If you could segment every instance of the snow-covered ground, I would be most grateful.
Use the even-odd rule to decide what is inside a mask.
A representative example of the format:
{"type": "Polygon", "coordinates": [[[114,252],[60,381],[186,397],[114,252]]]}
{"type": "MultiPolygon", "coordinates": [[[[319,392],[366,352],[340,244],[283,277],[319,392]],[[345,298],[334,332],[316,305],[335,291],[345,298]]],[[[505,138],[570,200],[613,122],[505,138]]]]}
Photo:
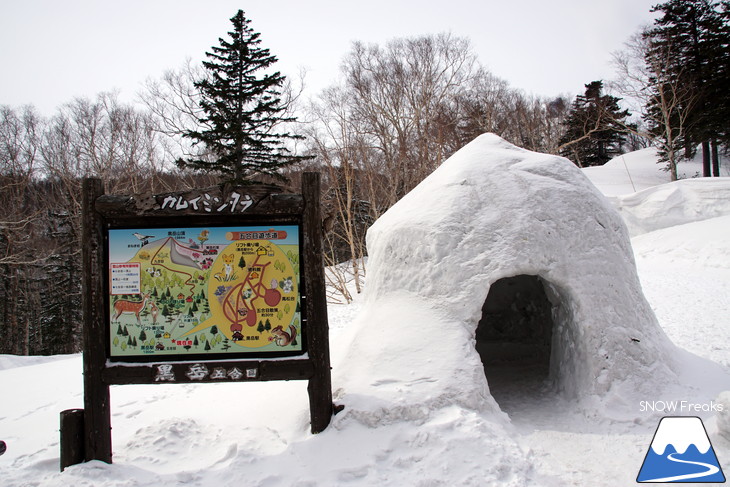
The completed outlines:
{"type": "MultiPolygon", "coordinates": [[[[613,404],[567,400],[533,382],[511,384],[496,399],[510,421],[492,421],[477,412],[454,404],[357,422],[344,414],[335,417],[330,428],[318,435],[309,434],[306,382],[285,382],[234,384],[118,386],[112,387],[113,465],[95,462],[73,466],[59,473],[59,412],[83,406],[81,357],[73,355],[47,358],[0,356],[0,439],[7,442],[8,450],[0,459],[0,485],[6,487],[227,486],[460,486],[618,486],[633,485],[660,418],[665,415],[697,415],[703,419],[721,466],[730,466],[730,393],[718,404],[717,374],[669,393],[666,389],[653,396],[612,395],[613,404]],[[643,401],[683,401],[698,405],[700,411],[651,412],[643,401]]],[[[714,191],[672,191],[675,209],[690,208],[670,225],[664,223],[656,231],[636,231],[632,243],[643,290],[660,323],[672,341],[694,355],[715,361],[730,377],[730,212],[717,213],[717,205],[698,205],[692,198],[711,197],[714,191]]],[[[649,149],[620,157],[601,168],[586,169],[586,174],[606,195],[620,197],[613,200],[647,221],[661,219],[661,206],[653,203],[669,177],[656,165],[649,149]]],[[[351,305],[330,305],[329,312],[334,369],[346,338],[363,304],[359,298],[351,305]]],[[[718,192],[728,194],[730,177],[714,181],[718,192]]],[[[348,396],[337,380],[333,385],[336,399],[348,396]]],[[[708,363],[688,356],[684,363],[706,368],[708,363]]],[[[683,171],[691,176],[697,171],[689,163],[683,171]]],[[[366,377],[369,363],[361,363],[362,375],[366,377]]],[[[373,386],[390,387],[383,382],[373,386]]]]}

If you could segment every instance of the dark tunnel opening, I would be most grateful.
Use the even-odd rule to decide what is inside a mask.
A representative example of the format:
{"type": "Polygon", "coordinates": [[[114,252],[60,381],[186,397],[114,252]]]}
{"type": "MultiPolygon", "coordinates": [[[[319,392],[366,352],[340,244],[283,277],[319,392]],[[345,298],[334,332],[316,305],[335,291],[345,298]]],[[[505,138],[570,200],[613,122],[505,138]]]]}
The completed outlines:
{"type": "Polygon", "coordinates": [[[491,287],[482,308],[482,315],[476,331],[476,348],[480,356],[492,395],[503,410],[509,414],[509,410],[518,406],[516,402],[526,394],[539,394],[545,390],[549,376],[553,327],[553,303],[548,299],[543,281],[540,277],[532,275],[519,275],[498,280],[491,287]]]}

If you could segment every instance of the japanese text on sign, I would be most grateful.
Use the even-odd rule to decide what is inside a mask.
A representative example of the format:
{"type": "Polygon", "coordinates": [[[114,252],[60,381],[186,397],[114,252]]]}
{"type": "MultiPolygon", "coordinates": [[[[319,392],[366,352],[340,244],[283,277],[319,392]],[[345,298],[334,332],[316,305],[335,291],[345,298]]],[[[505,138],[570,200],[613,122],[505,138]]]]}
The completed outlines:
{"type": "Polygon", "coordinates": [[[244,212],[253,204],[253,200],[250,195],[242,195],[234,191],[226,198],[211,195],[207,193],[193,197],[187,197],[180,195],[168,195],[162,200],[161,209],[167,209],[182,210],[191,209],[196,211],[215,212],[219,213],[224,212],[244,212]]]}
{"type": "Polygon", "coordinates": [[[110,266],[110,295],[139,294],[141,282],[140,273],[141,263],[111,263],[110,266]]]}

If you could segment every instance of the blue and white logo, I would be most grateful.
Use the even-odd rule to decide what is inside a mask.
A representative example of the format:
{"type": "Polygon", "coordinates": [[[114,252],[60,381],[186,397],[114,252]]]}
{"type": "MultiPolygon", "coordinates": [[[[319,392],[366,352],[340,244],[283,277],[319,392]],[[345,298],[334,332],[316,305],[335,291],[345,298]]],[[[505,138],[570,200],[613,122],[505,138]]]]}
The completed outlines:
{"type": "Polygon", "coordinates": [[[697,417],[664,417],[660,421],[637,478],[637,482],[642,483],[674,482],[679,483],[724,483],[726,480],[701,419],[697,417]]]}

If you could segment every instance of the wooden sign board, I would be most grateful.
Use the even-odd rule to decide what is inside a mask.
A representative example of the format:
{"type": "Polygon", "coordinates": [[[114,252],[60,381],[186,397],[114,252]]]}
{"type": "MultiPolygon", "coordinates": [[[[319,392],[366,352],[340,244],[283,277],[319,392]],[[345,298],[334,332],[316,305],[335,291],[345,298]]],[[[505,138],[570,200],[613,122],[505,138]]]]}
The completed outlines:
{"type": "Polygon", "coordinates": [[[301,194],[280,194],[274,186],[225,186],[158,195],[105,195],[99,179],[84,180],[83,209],[84,315],[85,457],[111,463],[111,435],[109,385],[282,380],[308,380],[312,433],[324,431],[333,413],[319,199],[319,174],[304,173],[301,194]]]}

